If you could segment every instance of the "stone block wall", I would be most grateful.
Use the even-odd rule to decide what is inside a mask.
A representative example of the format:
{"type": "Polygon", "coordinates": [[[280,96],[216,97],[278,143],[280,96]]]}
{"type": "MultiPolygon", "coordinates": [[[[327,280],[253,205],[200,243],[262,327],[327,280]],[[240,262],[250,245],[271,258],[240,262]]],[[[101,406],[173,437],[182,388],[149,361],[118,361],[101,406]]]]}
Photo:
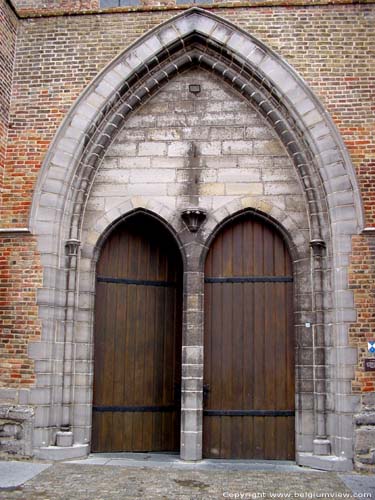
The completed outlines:
{"type": "Polygon", "coordinates": [[[225,86],[213,76],[201,70],[193,70],[167,84],[163,89],[126,122],[125,126],[107,152],[92,189],[86,212],[85,229],[89,230],[102,215],[127,199],[138,196],[147,201],[152,199],[173,210],[191,205],[214,211],[241,197],[246,197],[245,206],[253,205],[259,207],[259,199],[273,204],[293,218],[301,233],[301,238],[308,238],[308,225],[304,199],[295,171],[279,139],[264,119],[230,88],[225,86]],[[188,91],[191,84],[200,85],[200,93],[196,95],[188,91]]]}

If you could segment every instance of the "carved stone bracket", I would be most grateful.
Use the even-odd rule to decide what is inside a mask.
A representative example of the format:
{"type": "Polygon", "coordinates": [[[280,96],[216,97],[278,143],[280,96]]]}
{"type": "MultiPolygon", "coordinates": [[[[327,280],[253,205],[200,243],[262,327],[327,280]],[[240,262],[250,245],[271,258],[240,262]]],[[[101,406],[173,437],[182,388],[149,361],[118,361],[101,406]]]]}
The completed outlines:
{"type": "Polygon", "coordinates": [[[70,257],[77,256],[79,247],[80,247],[81,242],[79,240],[75,239],[70,239],[66,241],[65,246],[66,253],[67,257],[70,257]]]}
{"type": "Polygon", "coordinates": [[[187,226],[190,232],[197,232],[205,219],[207,215],[205,210],[198,208],[187,208],[181,212],[181,217],[187,226]]]}
{"type": "Polygon", "coordinates": [[[314,256],[318,257],[322,256],[323,253],[326,247],[326,244],[324,240],[320,239],[314,239],[310,241],[310,245],[313,251],[314,256]]]}

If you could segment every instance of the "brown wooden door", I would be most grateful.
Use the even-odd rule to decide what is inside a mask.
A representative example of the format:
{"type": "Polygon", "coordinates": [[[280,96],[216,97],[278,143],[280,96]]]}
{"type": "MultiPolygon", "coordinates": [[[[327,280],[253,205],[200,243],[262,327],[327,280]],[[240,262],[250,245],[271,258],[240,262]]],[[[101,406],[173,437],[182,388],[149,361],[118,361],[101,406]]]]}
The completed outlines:
{"type": "Polygon", "coordinates": [[[205,327],[203,452],[205,457],[218,458],[278,459],[294,459],[294,348],[292,318],[292,266],[287,248],[282,238],[272,226],[248,215],[225,226],[213,242],[207,257],[205,269],[205,327]]]}
{"type": "Polygon", "coordinates": [[[174,451],[179,449],[180,403],[181,327],[181,265],[179,251],[173,238],[162,225],[150,217],[140,214],[130,218],[112,232],[103,246],[97,268],[94,351],[94,384],[92,450],[105,452],[114,451],[174,451]]]}

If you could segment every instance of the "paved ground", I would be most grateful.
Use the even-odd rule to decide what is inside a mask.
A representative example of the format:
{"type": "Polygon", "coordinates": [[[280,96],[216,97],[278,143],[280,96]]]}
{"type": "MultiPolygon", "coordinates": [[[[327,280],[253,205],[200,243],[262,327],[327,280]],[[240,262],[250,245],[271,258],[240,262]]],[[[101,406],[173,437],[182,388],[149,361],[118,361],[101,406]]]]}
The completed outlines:
{"type": "Polygon", "coordinates": [[[207,461],[197,464],[190,464],[179,461],[177,457],[142,454],[119,454],[114,455],[94,455],[85,460],[53,464],[42,464],[19,462],[0,462],[0,499],[45,500],[80,500],[155,499],[179,500],[283,498],[305,499],[324,498],[375,498],[375,477],[356,474],[339,474],[307,470],[285,462],[245,462],[207,461]],[[26,466],[35,466],[34,477],[30,480],[31,468],[26,466]],[[22,474],[22,465],[26,467],[22,474]]]}
{"type": "Polygon", "coordinates": [[[44,470],[50,467],[50,465],[41,463],[5,461],[6,462],[0,462],[0,490],[17,486],[31,479],[44,470]]]}

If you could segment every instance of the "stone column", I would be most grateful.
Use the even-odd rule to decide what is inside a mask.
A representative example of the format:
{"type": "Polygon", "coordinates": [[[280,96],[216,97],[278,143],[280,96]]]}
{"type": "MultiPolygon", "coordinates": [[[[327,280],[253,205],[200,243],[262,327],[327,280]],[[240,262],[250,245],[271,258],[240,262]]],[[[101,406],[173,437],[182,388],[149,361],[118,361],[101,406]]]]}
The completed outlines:
{"type": "Polygon", "coordinates": [[[73,357],[74,351],[73,347],[74,333],[74,321],[76,305],[76,296],[77,270],[79,255],[80,241],[76,239],[71,239],[66,242],[66,267],[67,271],[66,278],[66,296],[64,326],[64,341],[63,364],[62,410],[62,418],[60,430],[57,434],[56,439],[56,445],[65,447],[73,445],[72,418],[72,406],[73,376],[73,357]]]}
{"type": "Polygon", "coordinates": [[[314,295],[313,299],[314,315],[313,333],[314,379],[314,422],[315,426],[314,430],[313,455],[330,455],[331,450],[331,446],[330,442],[327,438],[326,421],[326,380],[325,357],[325,337],[324,308],[323,297],[324,293],[323,286],[323,261],[325,249],[325,244],[323,240],[319,239],[315,239],[310,242],[312,252],[313,266],[312,264],[314,295]]]}
{"type": "Polygon", "coordinates": [[[186,258],[184,277],[183,335],[182,340],[182,363],[181,416],[181,459],[195,461],[202,459],[202,432],[203,398],[203,344],[204,322],[204,274],[201,268],[201,259],[204,246],[200,243],[199,228],[206,214],[198,209],[192,211],[188,210],[182,213],[182,217],[189,231],[184,234],[186,241],[184,246],[186,258]]]}
{"type": "Polygon", "coordinates": [[[203,365],[203,296],[204,277],[202,273],[191,270],[185,272],[185,298],[183,329],[182,364],[182,381],[181,432],[181,459],[186,460],[200,460],[202,456],[202,443],[203,365]]]}

